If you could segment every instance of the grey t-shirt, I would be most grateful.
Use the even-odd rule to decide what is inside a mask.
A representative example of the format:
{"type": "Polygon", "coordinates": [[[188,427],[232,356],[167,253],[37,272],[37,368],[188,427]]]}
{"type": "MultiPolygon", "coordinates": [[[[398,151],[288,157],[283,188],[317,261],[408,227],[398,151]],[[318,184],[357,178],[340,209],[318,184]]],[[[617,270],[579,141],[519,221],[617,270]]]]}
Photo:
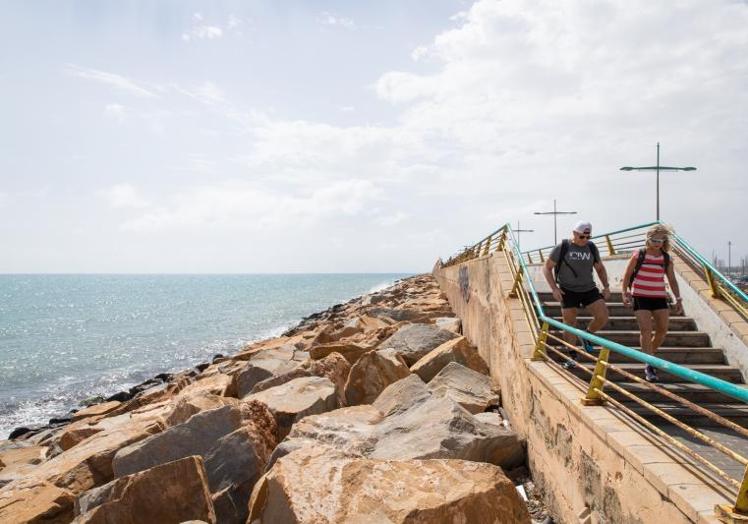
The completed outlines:
{"type": "MultiPolygon", "coordinates": [[[[595,262],[592,250],[590,247],[591,241],[582,247],[576,245],[569,240],[568,249],[565,255],[565,259],[559,270],[558,281],[559,286],[570,291],[579,292],[587,292],[597,287],[593,277],[593,267],[595,262]]],[[[557,244],[548,257],[552,260],[558,265],[562,244],[557,244]]]]}

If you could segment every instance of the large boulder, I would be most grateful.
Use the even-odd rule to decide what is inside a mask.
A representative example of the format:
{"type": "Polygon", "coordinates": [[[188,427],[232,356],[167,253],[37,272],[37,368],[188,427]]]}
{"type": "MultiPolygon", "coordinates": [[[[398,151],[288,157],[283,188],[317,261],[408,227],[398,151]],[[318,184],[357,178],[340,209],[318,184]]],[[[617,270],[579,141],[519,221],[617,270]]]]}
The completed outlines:
{"type": "Polygon", "coordinates": [[[271,377],[287,373],[298,367],[305,359],[307,354],[299,351],[293,346],[288,344],[280,347],[261,351],[253,355],[249,362],[233,375],[232,382],[226,391],[227,395],[242,398],[249,394],[256,384],[271,377]]]}
{"type": "Polygon", "coordinates": [[[529,513],[512,483],[497,466],[454,460],[376,460],[354,457],[318,448],[306,448],[281,458],[256,486],[251,498],[249,522],[320,523],[354,522],[359,523],[468,523],[530,523],[529,513]]]}
{"type": "Polygon", "coordinates": [[[297,378],[286,383],[245,397],[244,401],[256,401],[266,404],[277,420],[279,435],[282,439],[288,434],[293,424],[308,415],[323,413],[338,408],[338,403],[335,385],[329,379],[313,376],[297,378]]]}
{"type": "Polygon", "coordinates": [[[197,393],[190,395],[181,395],[175,399],[170,410],[165,419],[167,426],[172,427],[186,422],[195,414],[205,411],[209,411],[225,406],[238,405],[239,401],[232,397],[226,397],[209,393],[197,393]]]}
{"type": "Polygon", "coordinates": [[[425,384],[420,389],[415,381],[421,381],[417,376],[413,375],[388,387],[382,394],[385,400],[377,399],[374,405],[345,408],[322,415],[310,416],[295,424],[287,438],[276,449],[269,463],[292,451],[310,446],[329,447],[354,455],[383,459],[411,459],[446,458],[486,462],[508,468],[523,464],[525,456],[523,445],[514,432],[501,425],[482,421],[451,399],[431,394],[425,384]],[[388,410],[386,417],[379,408],[388,410]]]}
{"type": "Polygon", "coordinates": [[[462,329],[461,322],[460,318],[456,317],[440,317],[433,319],[434,324],[440,328],[448,330],[453,332],[457,334],[461,334],[462,329]]]}
{"type": "Polygon", "coordinates": [[[455,362],[450,362],[429,382],[428,388],[436,396],[445,396],[456,402],[473,414],[484,412],[489,407],[499,406],[501,396],[492,389],[490,378],[484,375],[455,362]]]}
{"type": "Polygon", "coordinates": [[[459,336],[450,331],[444,330],[432,324],[408,324],[402,326],[391,336],[380,344],[377,348],[382,349],[393,348],[399,353],[410,367],[432,350],[448,341],[459,336]]]}
{"type": "Polygon", "coordinates": [[[358,359],[370,349],[351,342],[332,342],[311,347],[309,353],[311,358],[317,360],[322,359],[333,353],[338,353],[344,357],[350,364],[354,364],[358,359]]]}
{"type": "Polygon", "coordinates": [[[410,375],[410,370],[405,362],[393,348],[379,351],[371,351],[362,356],[351,368],[345,387],[345,396],[347,405],[369,404],[373,402],[387,386],[410,375]]]}
{"type": "Polygon", "coordinates": [[[78,501],[78,509],[81,514],[74,522],[78,524],[138,524],[146,522],[175,523],[196,519],[215,524],[216,518],[201,457],[191,456],[117,479],[108,484],[94,489],[82,495],[78,501]]]}
{"type": "Polygon", "coordinates": [[[13,482],[13,489],[0,489],[0,522],[14,523],[41,522],[54,524],[70,522],[74,515],[74,507],[75,497],[70,491],[56,486],[51,483],[30,478],[13,482]]]}
{"type": "Polygon", "coordinates": [[[121,477],[148,469],[161,464],[193,455],[205,456],[220,438],[242,427],[242,415],[239,406],[225,406],[196,414],[186,422],[170,428],[158,434],[119,450],[114,457],[113,466],[115,477],[121,477]]]}
{"type": "Polygon", "coordinates": [[[475,347],[471,346],[465,337],[458,337],[442,344],[425,355],[411,366],[411,371],[416,374],[426,382],[430,381],[444,366],[451,362],[456,362],[473,370],[487,375],[489,370],[485,362],[475,347]]]}

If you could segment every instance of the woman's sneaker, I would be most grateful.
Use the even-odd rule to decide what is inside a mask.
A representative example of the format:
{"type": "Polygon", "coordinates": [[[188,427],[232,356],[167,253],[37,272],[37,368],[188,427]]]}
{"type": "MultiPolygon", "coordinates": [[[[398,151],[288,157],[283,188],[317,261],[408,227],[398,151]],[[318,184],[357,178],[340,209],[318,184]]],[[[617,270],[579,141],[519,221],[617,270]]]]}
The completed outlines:
{"type": "Polygon", "coordinates": [[[659,381],[656,370],[653,366],[652,366],[648,364],[645,367],[645,380],[651,383],[654,383],[659,381]]]}
{"type": "Polygon", "coordinates": [[[573,350],[570,350],[569,353],[570,360],[565,360],[562,365],[563,368],[567,370],[571,370],[575,368],[577,365],[576,359],[577,361],[578,356],[577,352],[573,350]]]}

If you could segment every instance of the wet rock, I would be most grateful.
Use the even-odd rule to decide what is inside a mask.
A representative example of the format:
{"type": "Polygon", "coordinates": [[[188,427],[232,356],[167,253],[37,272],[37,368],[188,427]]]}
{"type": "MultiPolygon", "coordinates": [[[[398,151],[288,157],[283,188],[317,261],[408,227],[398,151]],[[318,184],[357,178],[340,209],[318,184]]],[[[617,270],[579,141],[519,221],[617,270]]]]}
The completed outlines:
{"type": "Polygon", "coordinates": [[[111,401],[126,402],[132,399],[133,395],[128,392],[122,391],[105,398],[106,401],[111,401]]]}
{"type": "Polygon", "coordinates": [[[75,520],[76,524],[90,524],[99,523],[138,524],[146,522],[181,522],[186,520],[199,519],[209,523],[216,523],[216,518],[201,457],[190,456],[182,459],[160,465],[147,470],[117,479],[110,483],[85,493],[78,501],[79,517],[75,520]]]}
{"type": "Polygon", "coordinates": [[[492,389],[489,377],[470,369],[456,362],[452,362],[447,365],[429,382],[428,387],[435,396],[445,396],[456,402],[473,414],[481,413],[491,406],[498,406],[500,399],[499,395],[492,389]]]}
{"type": "Polygon", "coordinates": [[[345,387],[345,396],[347,405],[356,405],[366,403],[372,403],[387,386],[409,375],[410,371],[404,361],[393,348],[380,351],[371,351],[362,356],[351,368],[345,387]]]}
{"type": "Polygon", "coordinates": [[[487,515],[495,523],[530,523],[529,515],[514,486],[497,466],[454,460],[376,460],[352,457],[318,448],[305,448],[281,458],[256,486],[251,498],[249,522],[382,522],[399,523],[422,522],[451,524],[457,522],[487,522],[487,515]]]}
{"type": "Polygon", "coordinates": [[[72,416],[72,421],[80,420],[84,418],[105,415],[117,409],[122,403],[117,401],[109,401],[107,402],[99,403],[78,411],[72,416]]]}
{"type": "Polygon", "coordinates": [[[411,366],[424,356],[434,349],[448,341],[457,337],[456,333],[441,329],[436,326],[429,324],[408,324],[401,327],[390,337],[381,343],[377,348],[382,349],[394,348],[400,354],[408,365],[411,366]]]}
{"type": "Polygon", "coordinates": [[[456,362],[477,372],[488,375],[488,368],[485,362],[479,354],[476,348],[470,345],[465,337],[458,337],[442,344],[425,355],[411,366],[411,371],[419,376],[426,382],[430,381],[444,366],[451,362],[456,362]]]}

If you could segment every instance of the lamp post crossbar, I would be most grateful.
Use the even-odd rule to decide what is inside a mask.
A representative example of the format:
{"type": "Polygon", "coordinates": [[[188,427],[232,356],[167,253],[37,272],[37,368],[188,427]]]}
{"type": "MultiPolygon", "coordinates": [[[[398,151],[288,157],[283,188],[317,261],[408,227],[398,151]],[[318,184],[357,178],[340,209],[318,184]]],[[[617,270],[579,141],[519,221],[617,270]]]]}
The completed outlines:
{"type": "Polygon", "coordinates": [[[557,215],[574,215],[578,213],[575,211],[557,211],[556,198],[553,201],[553,211],[543,212],[534,212],[535,215],[553,215],[554,221],[554,246],[557,245],[557,215]]]}

